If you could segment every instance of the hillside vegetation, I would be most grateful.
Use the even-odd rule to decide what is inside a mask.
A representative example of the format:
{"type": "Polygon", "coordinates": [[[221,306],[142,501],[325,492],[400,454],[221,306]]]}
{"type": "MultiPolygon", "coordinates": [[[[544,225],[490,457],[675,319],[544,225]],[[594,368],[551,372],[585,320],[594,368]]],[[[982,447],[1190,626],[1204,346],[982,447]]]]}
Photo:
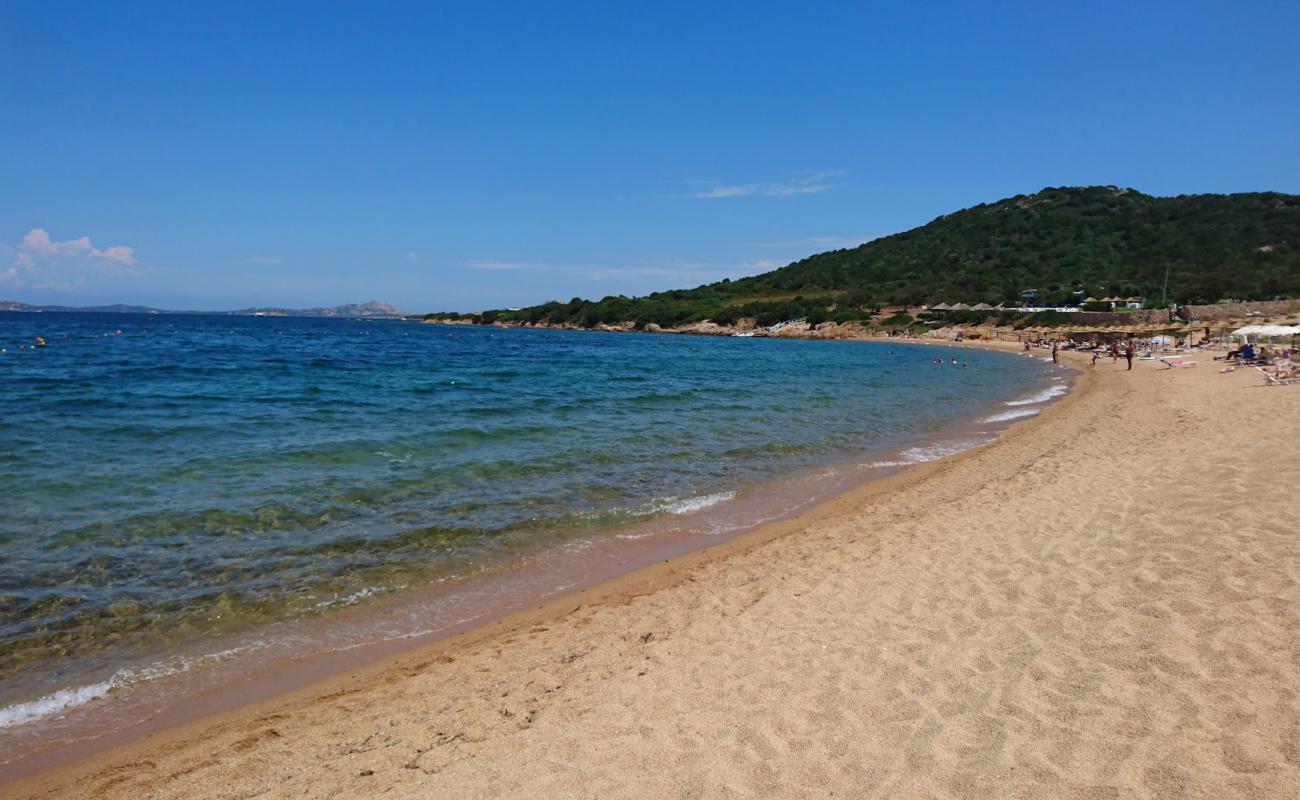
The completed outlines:
{"type": "Polygon", "coordinates": [[[1036,289],[1045,304],[1064,304],[1075,290],[1094,296],[1141,296],[1160,301],[1167,273],[1169,302],[1206,304],[1226,298],[1256,300],[1300,296],[1300,196],[1274,193],[1156,197],[1117,187],[1050,188],[947,214],[921,227],[848,249],[820,253],[759,276],[633,298],[615,295],[595,302],[581,299],[476,315],[430,314],[430,318],[594,326],[628,321],[667,327],[709,319],[724,325],[749,316],[764,324],[804,316],[811,321],[864,319],[880,307],[940,303],[1017,302],[1023,289],[1036,289]]]}

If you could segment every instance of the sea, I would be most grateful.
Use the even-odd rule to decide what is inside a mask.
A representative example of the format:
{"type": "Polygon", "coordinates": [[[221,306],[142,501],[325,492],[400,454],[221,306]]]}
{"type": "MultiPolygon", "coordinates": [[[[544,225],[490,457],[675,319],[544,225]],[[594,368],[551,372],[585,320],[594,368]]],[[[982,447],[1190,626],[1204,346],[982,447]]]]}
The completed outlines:
{"type": "Polygon", "coordinates": [[[990,442],[1009,424],[1036,413],[1067,389],[1068,375],[1042,357],[905,343],[708,337],[436,325],[404,321],[191,315],[2,312],[0,316],[0,765],[110,735],[261,673],[284,675],[284,665],[426,641],[654,560],[704,547],[878,476],[990,442]]]}

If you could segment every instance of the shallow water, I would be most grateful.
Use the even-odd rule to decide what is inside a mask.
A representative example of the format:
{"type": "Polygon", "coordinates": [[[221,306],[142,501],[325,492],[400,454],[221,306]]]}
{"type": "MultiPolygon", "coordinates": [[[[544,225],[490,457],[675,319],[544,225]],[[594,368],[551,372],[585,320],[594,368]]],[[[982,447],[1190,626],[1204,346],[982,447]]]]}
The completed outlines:
{"type": "Polygon", "coordinates": [[[1049,362],[997,353],[961,351],[969,370],[949,366],[952,350],[874,343],[705,338],[431,326],[397,322],[201,316],[0,313],[0,625],[0,727],[43,725],[120,687],[235,658],[237,652],[201,646],[366,604],[393,592],[494,572],[562,548],[646,535],[630,525],[720,511],[764,481],[851,459],[867,467],[916,463],[987,441],[987,435],[934,442],[935,434],[960,420],[1003,422],[1054,397],[1049,362]],[[40,335],[49,346],[20,351],[40,335]]]}

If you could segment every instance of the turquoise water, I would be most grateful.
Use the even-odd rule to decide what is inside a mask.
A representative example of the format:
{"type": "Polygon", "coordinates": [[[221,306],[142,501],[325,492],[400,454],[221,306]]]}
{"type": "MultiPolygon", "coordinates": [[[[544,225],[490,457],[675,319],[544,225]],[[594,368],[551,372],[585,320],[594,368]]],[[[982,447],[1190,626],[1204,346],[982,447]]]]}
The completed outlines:
{"type": "Polygon", "coordinates": [[[963,350],[969,370],[931,363],[955,351],[872,343],[683,337],[434,326],[397,322],[198,316],[0,314],[0,674],[0,723],[33,723],[32,699],[76,685],[74,677],[141,663],[177,641],[200,641],[278,621],[318,615],[400,588],[469,575],[560,544],[605,535],[613,526],[705,508],[771,479],[819,464],[898,451],[926,440],[954,420],[1007,413],[1007,401],[1035,402],[1051,370],[1042,360],[963,350]],[[38,335],[48,346],[27,349],[38,335]]]}

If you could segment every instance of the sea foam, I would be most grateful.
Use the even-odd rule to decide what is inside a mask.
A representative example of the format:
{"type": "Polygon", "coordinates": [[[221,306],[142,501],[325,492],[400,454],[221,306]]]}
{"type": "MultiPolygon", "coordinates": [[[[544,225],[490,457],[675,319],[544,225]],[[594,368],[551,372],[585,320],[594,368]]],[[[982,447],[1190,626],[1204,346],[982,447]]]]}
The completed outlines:
{"type": "Polygon", "coordinates": [[[681,515],[693,513],[732,499],[736,496],[736,491],[725,491],[704,495],[681,498],[666,498],[660,502],[660,510],[673,514],[681,515]]]}
{"type": "Polygon", "coordinates": [[[1028,405],[1042,403],[1049,401],[1068,392],[1068,387],[1063,384],[1054,384],[1030,396],[1006,402],[1005,405],[1012,406],[1028,405]]]}
{"type": "Polygon", "coordinates": [[[34,700],[20,703],[0,709],[0,728],[14,727],[58,714],[64,711],[104,697],[119,684],[115,675],[113,679],[84,686],[62,689],[34,700]]]}
{"type": "Polygon", "coordinates": [[[251,649],[247,647],[236,647],[196,657],[180,657],[147,665],[142,667],[120,669],[106,680],[81,686],[63,688],[36,699],[0,708],[0,729],[19,726],[57,715],[106,697],[112,692],[138,683],[187,672],[197,666],[219,662],[251,649]]]}
{"type": "Polygon", "coordinates": [[[991,415],[983,419],[983,422],[989,423],[1007,421],[1033,416],[1039,413],[1038,409],[1016,409],[991,415]]]}
{"type": "Polygon", "coordinates": [[[909,448],[901,452],[898,459],[886,460],[865,463],[860,466],[868,468],[904,467],[941,459],[961,452],[983,446],[992,442],[994,438],[965,438],[937,442],[926,445],[909,448]]]}

